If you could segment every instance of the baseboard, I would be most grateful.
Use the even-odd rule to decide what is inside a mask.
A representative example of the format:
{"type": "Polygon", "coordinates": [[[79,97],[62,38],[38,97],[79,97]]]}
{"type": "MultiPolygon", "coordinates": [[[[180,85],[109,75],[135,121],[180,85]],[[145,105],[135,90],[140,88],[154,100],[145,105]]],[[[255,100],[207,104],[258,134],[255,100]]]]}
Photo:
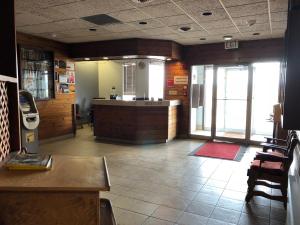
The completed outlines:
{"type": "Polygon", "coordinates": [[[75,137],[74,136],[74,135],[72,132],[71,134],[63,135],[51,138],[40,140],[39,143],[42,144],[50,143],[63,140],[71,138],[75,137]]]}

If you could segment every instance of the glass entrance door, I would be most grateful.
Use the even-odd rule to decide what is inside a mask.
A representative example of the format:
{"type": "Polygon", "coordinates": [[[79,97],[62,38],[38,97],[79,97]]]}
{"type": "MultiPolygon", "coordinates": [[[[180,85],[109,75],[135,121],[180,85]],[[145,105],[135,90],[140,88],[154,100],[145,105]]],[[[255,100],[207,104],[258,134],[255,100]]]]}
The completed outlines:
{"type": "Polygon", "coordinates": [[[249,74],[248,70],[248,66],[241,65],[237,66],[226,66],[217,68],[217,79],[216,110],[216,132],[215,136],[220,138],[224,137],[232,139],[245,139],[246,137],[247,106],[248,92],[248,78],[249,74]]]}
{"type": "Polygon", "coordinates": [[[200,137],[206,139],[219,139],[223,140],[245,142],[245,143],[261,141],[266,136],[272,136],[273,132],[273,122],[269,119],[272,118],[273,105],[278,103],[278,94],[280,71],[280,62],[263,62],[246,65],[218,66],[212,65],[192,66],[191,95],[191,118],[190,131],[191,135],[200,137]]]}

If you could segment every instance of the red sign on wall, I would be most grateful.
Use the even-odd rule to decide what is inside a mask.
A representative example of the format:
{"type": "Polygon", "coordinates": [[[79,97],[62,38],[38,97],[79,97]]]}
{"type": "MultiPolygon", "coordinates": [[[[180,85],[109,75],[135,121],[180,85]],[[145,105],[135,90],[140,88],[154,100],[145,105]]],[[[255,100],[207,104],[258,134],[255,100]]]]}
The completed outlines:
{"type": "Polygon", "coordinates": [[[174,85],[174,79],[168,79],[167,82],[167,87],[173,87],[174,85]]]}

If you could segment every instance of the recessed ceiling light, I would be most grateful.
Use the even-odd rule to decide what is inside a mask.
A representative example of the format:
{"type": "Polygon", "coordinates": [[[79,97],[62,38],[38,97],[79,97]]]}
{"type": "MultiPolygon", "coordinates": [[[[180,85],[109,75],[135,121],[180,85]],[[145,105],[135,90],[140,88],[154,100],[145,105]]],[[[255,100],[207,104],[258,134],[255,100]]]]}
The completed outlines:
{"type": "Polygon", "coordinates": [[[257,32],[258,33],[253,33],[254,36],[257,36],[261,34],[257,32]]]}
{"type": "Polygon", "coordinates": [[[145,21],[140,21],[139,24],[142,25],[146,25],[148,23],[145,21]]]}
{"type": "Polygon", "coordinates": [[[170,58],[165,59],[168,61],[169,61],[173,60],[170,58]]]}
{"type": "Polygon", "coordinates": [[[201,42],[202,41],[206,40],[206,38],[200,38],[201,42]]]}
{"type": "Polygon", "coordinates": [[[89,61],[91,59],[89,58],[84,58],[85,61],[89,61]]]}
{"type": "Polygon", "coordinates": [[[106,57],[103,57],[104,60],[108,60],[110,58],[106,57]]]}
{"type": "Polygon", "coordinates": [[[223,36],[223,38],[225,41],[232,40],[233,37],[230,35],[225,35],[227,36],[223,36]]]}
{"type": "Polygon", "coordinates": [[[201,14],[204,16],[211,16],[212,14],[212,12],[208,11],[204,12],[201,14]]]}
{"type": "Polygon", "coordinates": [[[190,28],[192,27],[186,26],[182,26],[184,27],[180,27],[179,30],[185,32],[186,32],[192,29],[190,28]]]}
{"type": "Polygon", "coordinates": [[[97,31],[97,29],[95,28],[90,28],[89,31],[97,31]]]}

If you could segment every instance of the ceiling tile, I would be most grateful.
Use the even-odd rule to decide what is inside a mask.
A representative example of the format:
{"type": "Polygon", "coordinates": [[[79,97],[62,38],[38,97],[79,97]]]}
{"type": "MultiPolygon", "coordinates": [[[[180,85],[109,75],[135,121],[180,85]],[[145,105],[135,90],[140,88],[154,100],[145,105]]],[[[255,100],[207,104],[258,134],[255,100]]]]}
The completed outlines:
{"type": "Polygon", "coordinates": [[[273,33],[271,34],[268,27],[269,21],[267,0],[155,0],[147,3],[139,4],[135,3],[131,0],[41,0],[37,1],[31,0],[15,0],[16,4],[16,21],[17,31],[23,32],[65,42],[76,42],[119,39],[122,38],[149,38],[173,40],[182,43],[204,43],[223,42],[222,37],[227,34],[239,38],[247,40],[260,39],[274,37],[282,37],[286,28],[287,14],[287,6],[288,0],[270,0],[272,25],[273,33]],[[122,21],[122,24],[103,26],[98,26],[82,20],[80,18],[86,16],[96,15],[97,14],[108,14],[122,21]],[[243,33],[242,37],[233,25],[226,12],[222,7],[220,1],[224,3],[228,11],[233,18],[235,23],[243,33]],[[185,33],[178,31],[179,25],[187,25],[192,26],[192,30],[185,33]],[[256,24],[252,27],[248,27],[247,20],[256,20],[256,24]],[[203,16],[202,13],[206,11],[211,11],[213,16],[203,16]],[[256,31],[262,34],[258,36],[251,35],[256,31]],[[147,25],[140,25],[139,21],[146,21],[147,25]],[[198,39],[205,36],[208,40],[202,41],[198,39]],[[95,32],[89,31],[89,28],[97,28],[95,32]],[[51,36],[55,33],[56,37],[51,36]],[[204,27],[208,32],[204,31],[204,27]]]}
{"type": "Polygon", "coordinates": [[[144,13],[140,10],[136,9],[128,9],[130,10],[116,11],[118,12],[109,13],[109,15],[123,22],[129,22],[136,21],[140,20],[149,19],[152,17],[144,13]]]}
{"type": "Polygon", "coordinates": [[[163,27],[159,28],[156,28],[144,30],[142,31],[149,35],[162,35],[167,34],[174,33],[173,30],[167,27],[163,27]]]}
{"type": "Polygon", "coordinates": [[[287,21],[287,12],[273,12],[275,13],[271,13],[271,17],[272,21],[287,21]]]}
{"type": "Polygon", "coordinates": [[[129,24],[136,27],[138,29],[146,29],[162,27],[165,25],[160,21],[156,19],[145,19],[147,20],[143,20],[131,22],[127,23],[129,24]],[[141,22],[147,22],[147,24],[143,25],[139,24],[141,22]]]}
{"type": "Polygon", "coordinates": [[[125,0],[134,6],[137,7],[142,7],[154,5],[166,3],[166,1],[170,1],[168,0],[157,0],[149,1],[142,3],[137,3],[132,0],[125,0]]]}
{"type": "Polygon", "coordinates": [[[200,37],[205,37],[209,34],[208,33],[204,31],[199,31],[199,30],[197,31],[192,31],[184,33],[183,36],[186,38],[196,38],[200,39],[200,37]]]}
{"type": "Polygon", "coordinates": [[[253,4],[254,3],[265,2],[268,0],[221,0],[225,6],[225,7],[229,7],[243,5],[253,4]]]}
{"type": "Polygon", "coordinates": [[[53,21],[63,20],[76,18],[80,18],[80,16],[73,16],[77,14],[75,14],[70,11],[70,13],[61,11],[55,7],[48,7],[50,8],[42,9],[32,9],[29,11],[28,12],[33,14],[47,18],[53,21]]]}
{"type": "Polygon", "coordinates": [[[267,23],[269,22],[269,17],[268,13],[266,13],[264,14],[248,16],[239,17],[233,18],[234,21],[237,26],[246,26],[248,25],[248,21],[253,20],[257,21],[256,22],[256,24],[267,23]]]}
{"type": "Polygon", "coordinates": [[[205,11],[218,8],[222,8],[222,6],[219,1],[219,0],[183,0],[174,0],[174,2],[175,2],[182,7],[189,10],[194,9],[200,11],[205,11]]]}
{"type": "Polygon", "coordinates": [[[203,16],[201,11],[197,11],[197,12],[192,14],[193,17],[197,19],[197,21],[201,23],[206,22],[229,19],[229,18],[226,12],[223,8],[218,8],[220,9],[215,9],[211,10],[212,14],[211,16],[203,16]]]}
{"type": "Polygon", "coordinates": [[[45,24],[42,24],[26,26],[21,27],[17,28],[17,31],[26,33],[35,34],[50,32],[53,33],[60,31],[62,31],[66,29],[64,26],[59,25],[55,23],[49,23],[45,24]]]}
{"type": "MultiPolygon", "coordinates": [[[[39,8],[46,8],[55,6],[64,5],[66,7],[68,7],[68,5],[73,3],[83,1],[81,0],[38,0],[40,1],[35,1],[35,5],[36,3],[39,8]]],[[[21,0],[17,0],[15,1],[19,1],[21,0]]]]}
{"type": "Polygon", "coordinates": [[[270,4],[271,12],[277,12],[284,11],[288,11],[288,0],[270,0],[270,4]]]}
{"type": "Polygon", "coordinates": [[[160,17],[168,16],[179,15],[183,13],[182,10],[181,10],[173,4],[171,3],[166,3],[164,4],[153,5],[151,6],[141,7],[140,9],[151,16],[155,18],[160,17]]]}
{"type": "Polygon", "coordinates": [[[253,15],[264,14],[268,13],[268,6],[267,1],[259,3],[258,3],[246,5],[232,7],[228,7],[227,9],[232,18],[236,17],[249,16],[253,15]]]}
{"type": "Polygon", "coordinates": [[[180,15],[165,17],[157,18],[161,21],[166,25],[169,26],[176,25],[180,25],[189,23],[193,23],[193,20],[188,17],[187,15],[183,14],[184,15],[180,15]]]}
{"type": "Polygon", "coordinates": [[[242,33],[264,31],[270,31],[270,24],[268,23],[263,23],[261,24],[255,24],[251,26],[240,26],[238,27],[239,29],[242,33]]]}
{"type": "Polygon", "coordinates": [[[105,30],[101,28],[102,29],[98,29],[95,31],[90,31],[87,29],[71,29],[60,31],[55,33],[57,36],[57,38],[62,37],[76,37],[93,36],[104,36],[108,34],[107,30],[105,30]]]}
{"type": "Polygon", "coordinates": [[[175,32],[182,34],[184,34],[184,35],[190,32],[195,31],[200,31],[207,32],[201,28],[198,24],[194,23],[193,24],[189,24],[175,25],[169,27],[175,32]],[[187,26],[191,28],[191,30],[185,32],[180,30],[179,28],[183,26],[187,26]]]}
{"type": "Polygon", "coordinates": [[[232,27],[233,25],[232,21],[229,19],[222,19],[224,20],[219,20],[207,22],[201,22],[201,24],[205,29],[210,30],[219,28],[232,27]]]}
{"type": "Polygon", "coordinates": [[[81,19],[70,19],[66,20],[62,20],[55,23],[56,24],[61,25],[59,26],[64,26],[67,30],[71,29],[75,29],[86,28],[88,31],[88,27],[89,28],[95,27],[95,24],[91,23],[81,19]]]}
{"type": "Polygon", "coordinates": [[[226,35],[230,35],[234,34],[235,36],[239,36],[238,30],[233,26],[234,27],[228,28],[222,28],[211,30],[209,30],[209,34],[212,35],[218,35],[222,36],[226,35]]]}
{"type": "Polygon", "coordinates": [[[16,22],[16,26],[22,26],[38,24],[47,23],[53,21],[45,17],[33,14],[34,13],[23,12],[25,13],[17,13],[15,17],[16,22]]]}
{"type": "Polygon", "coordinates": [[[106,30],[108,31],[117,33],[121,32],[132,31],[137,30],[137,28],[133,26],[129,25],[131,24],[127,24],[123,23],[125,24],[113,24],[102,26],[101,27],[106,30]]]}
{"type": "Polygon", "coordinates": [[[287,27],[287,22],[285,21],[275,21],[277,22],[272,22],[272,28],[275,29],[285,30],[287,27]]]}

